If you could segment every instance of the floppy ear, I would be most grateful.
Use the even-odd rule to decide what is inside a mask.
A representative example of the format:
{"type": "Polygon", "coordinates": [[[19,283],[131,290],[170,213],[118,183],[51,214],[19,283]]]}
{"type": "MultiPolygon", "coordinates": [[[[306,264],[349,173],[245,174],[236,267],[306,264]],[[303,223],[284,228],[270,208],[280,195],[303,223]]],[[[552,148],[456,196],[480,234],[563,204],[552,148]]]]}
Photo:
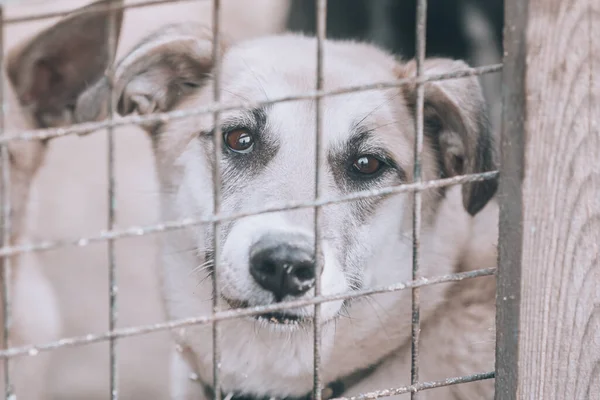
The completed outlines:
{"type": "Polygon", "coordinates": [[[115,47],[117,43],[123,16],[123,9],[114,10],[118,6],[123,4],[123,0],[102,0],[82,8],[36,36],[23,46],[14,50],[8,57],[7,73],[22,106],[30,110],[37,123],[42,127],[59,126],[69,122],[78,96],[90,82],[96,81],[104,72],[109,61],[108,24],[110,16],[114,15],[116,36],[115,47]]]}
{"type": "MultiPolygon", "coordinates": [[[[169,111],[185,97],[203,85],[213,68],[213,48],[212,33],[206,28],[190,25],[178,24],[169,26],[146,38],[119,63],[115,70],[114,89],[118,114],[124,115],[136,112],[141,115],[169,111]]],[[[107,98],[110,94],[108,80],[104,77],[78,99],[76,111],[77,119],[82,122],[104,119],[107,114],[107,98]]],[[[159,123],[151,123],[143,126],[149,131],[154,131],[159,123]]]]}
{"type": "MultiPolygon", "coordinates": [[[[496,155],[495,142],[490,129],[484,97],[477,77],[462,78],[426,83],[424,101],[425,133],[436,153],[440,176],[444,177],[492,171],[496,169],[496,155]]],[[[462,190],[464,208],[472,215],[477,214],[495,194],[497,187],[496,179],[464,184],[462,190]]],[[[424,71],[426,75],[449,73],[470,68],[465,62],[446,59],[430,59],[425,61],[424,71]]],[[[416,84],[402,87],[407,104],[414,114],[416,99],[416,84]]],[[[416,76],[416,64],[414,60],[400,66],[400,78],[407,78],[416,76]]]]}

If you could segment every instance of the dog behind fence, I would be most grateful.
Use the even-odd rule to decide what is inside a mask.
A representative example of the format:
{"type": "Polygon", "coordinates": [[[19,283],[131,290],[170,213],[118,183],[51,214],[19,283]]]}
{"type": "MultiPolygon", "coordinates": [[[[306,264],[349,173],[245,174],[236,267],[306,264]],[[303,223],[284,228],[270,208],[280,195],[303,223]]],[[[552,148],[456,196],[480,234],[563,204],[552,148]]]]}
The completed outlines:
{"type": "MultiPolygon", "coordinates": [[[[112,398],[145,396],[151,398],[166,397],[161,382],[166,374],[168,339],[166,332],[202,324],[213,324],[212,358],[214,363],[212,386],[215,397],[221,397],[219,322],[241,317],[275,312],[279,310],[314,305],[314,322],[321,319],[321,303],[402,290],[412,290],[411,339],[412,351],[410,385],[363,395],[363,399],[410,393],[414,399],[424,390],[494,378],[494,372],[484,371],[438,381],[423,382],[419,378],[419,336],[421,331],[420,292],[422,287],[493,275],[495,268],[478,269],[425,278],[419,268],[422,196],[425,191],[460,184],[471,185],[497,179],[497,171],[489,170],[470,175],[458,174],[434,181],[423,181],[422,161],[425,143],[426,83],[499,71],[502,66],[496,65],[425,74],[426,1],[418,1],[416,59],[414,74],[391,82],[377,82],[330,90],[325,89],[323,57],[326,26],[326,0],[317,3],[316,86],[310,92],[273,98],[260,102],[241,100],[239,104],[219,106],[220,86],[215,83],[212,104],[195,110],[112,118],[118,99],[108,96],[107,121],[52,128],[57,117],[52,107],[37,116],[37,124],[23,132],[2,130],[4,194],[12,193],[7,143],[33,143],[35,138],[49,140],[48,168],[39,171],[33,203],[43,203],[43,195],[62,187],[51,198],[61,204],[68,198],[67,215],[97,215],[85,221],[74,222],[61,215],[33,215],[34,230],[41,238],[22,245],[9,242],[11,213],[4,212],[4,284],[10,283],[11,257],[41,251],[44,266],[57,284],[61,304],[72,302],[70,295],[78,292],[84,307],[65,307],[68,336],[10,348],[9,331],[5,332],[5,349],[0,355],[8,363],[51,350],[57,352],[59,362],[75,366],[88,356],[107,366],[103,379],[96,377],[98,369],[51,371],[61,398],[88,396],[71,393],[79,385],[82,394],[96,386],[94,393],[104,393],[107,384],[112,398]],[[414,88],[415,133],[413,182],[399,186],[354,192],[340,198],[328,198],[319,193],[322,172],[316,167],[314,200],[287,202],[248,212],[222,214],[219,190],[215,189],[212,217],[162,221],[156,213],[159,190],[152,178],[157,173],[150,157],[150,140],[126,124],[176,121],[187,116],[214,115],[215,122],[221,120],[222,114],[237,108],[257,107],[302,99],[315,101],[315,160],[319,166],[325,158],[321,145],[323,130],[322,102],[327,98],[360,91],[403,87],[414,88]],[[294,300],[289,304],[264,305],[236,310],[223,310],[215,266],[213,273],[213,314],[161,323],[159,300],[147,294],[157,292],[159,284],[147,270],[158,261],[156,237],[147,235],[212,224],[214,232],[215,265],[219,265],[219,233],[225,223],[245,216],[276,211],[314,209],[314,250],[320,260],[320,209],[328,205],[401,193],[413,195],[412,279],[407,282],[376,288],[362,288],[350,294],[321,294],[321,273],[316,273],[315,298],[294,300]],[[101,284],[95,287],[97,294],[86,298],[87,286],[76,289],[61,264],[68,259],[75,276],[86,274],[101,278],[101,284]],[[78,182],[56,182],[78,163],[84,165],[78,182]],[[109,193],[86,204],[76,205],[75,199],[91,200],[87,188],[109,193]],[[148,388],[148,394],[140,394],[131,388],[118,391],[126,382],[148,388]],[[108,130],[108,135],[75,136],[99,129],[108,130]],[[106,287],[110,295],[102,306],[92,303],[91,297],[106,298],[106,287]],[[143,280],[143,293],[133,291],[138,279],[143,280]],[[156,349],[163,361],[159,363],[149,349],[156,349]],[[106,216],[97,214],[99,209],[106,210],[106,216]],[[136,267],[123,267],[133,262],[136,267]],[[107,154],[97,150],[108,148],[107,154]],[[85,309],[98,310],[90,314],[85,309]]],[[[132,34],[136,39],[117,44],[120,1],[100,3],[112,10],[105,19],[106,60],[111,61],[114,52],[119,60],[143,34],[139,31],[132,34]]],[[[205,3],[204,17],[212,19],[213,38],[218,42],[248,11],[214,0],[210,14],[205,3]],[[220,13],[224,13],[229,22],[222,27],[220,13]]],[[[138,2],[134,9],[125,12],[125,25],[134,12],[149,25],[167,15],[175,20],[194,9],[194,15],[200,15],[200,4],[190,3],[168,15],[138,2]]],[[[320,323],[313,323],[314,383],[312,397],[320,400],[327,386],[323,376],[320,323]]],[[[279,23],[271,21],[260,27],[243,26],[232,36],[258,36],[263,33],[283,29],[279,23]]],[[[221,75],[219,46],[213,46],[214,78],[217,83],[221,75]]],[[[9,17],[4,17],[5,31],[19,22],[38,17],[9,17]]],[[[118,65],[106,73],[109,89],[117,83],[118,65]]],[[[7,398],[12,394],[11,369],[4,369],[7,398]]],[[[10,326],[10,300],[4,301],[5,326],[10,326]]],[[[216,122],[215,148],[221,149],[220,123],[216,122]]],[[[173,6],[170,2],[154,1],[166,10],[173,6]]],[[[220,170],[216,167],[213,182],[220,182],[220,170]]],[[[277,9],[272,2],[264,1],[264,8],[277,9]]],[[[10,299],[10,285],[2,292],[10,299]]],[[[4,206],[11,202],[5,195],[4,206]]],[[[67,114],[74,104],[67,104],[67,114]]],[[[337,397],[344,393],[332,391],[337,397]]]]}

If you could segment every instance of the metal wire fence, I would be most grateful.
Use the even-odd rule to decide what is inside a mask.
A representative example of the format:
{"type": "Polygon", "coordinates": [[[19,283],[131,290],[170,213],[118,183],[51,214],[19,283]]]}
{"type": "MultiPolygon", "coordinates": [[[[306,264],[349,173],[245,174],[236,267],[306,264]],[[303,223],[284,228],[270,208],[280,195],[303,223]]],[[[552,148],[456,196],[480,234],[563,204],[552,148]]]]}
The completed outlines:
{"type": "MultiPolygon", "coordinates": [[[[115,99],[111,94],[108,107],[109,115],[106,121],[77,124],[62,128],[38,129],[21,132],[4,132],[4,111],[0,116],[0,144],[2,151],[2,205],[4,220],[0,255],[3,259],[3,327],[4,348],[0,352],[4,365],[5,397],[10,400],[13,395],[10,362],[15,357],[36,355],[40,352],[106,341],[110,342],[110,395],[112,399],[118,399],[117,339],[196,325],[213,324],[213,392],[216,400],[221,398],[219,322],[232,319],[305,306],[314,305],[314,383],[312,395],[315,400],[320,400],[323,387],[321,364],[321,303],[403,290],[412,290],[411,385],[368,393],[348,398],[354,400],[371,399],[409,393],[414,400],[420,391],[494,378],[494,371],[421,383],[419,374],[420,287],[494,275],[495,268],[477,270],[427,278],[420,275],[419,256],[421,221],[421,195],[422,191],[498,178],[497,171],[455,177],[423,182],[421,166],[424,140],[424,85],[429,82],[479,75],[501,71],[501,64],[469,69],[446,74],[424,75],[426,16],[427,0],[419,0],[417,8],[416,76],[389,82],[380,82],[326,91],[323,84],[323,57],[327,15],[327,0],[317,0],[317,84],[314,91],[258,102],[242,102],[226,105],[220,104],[221,78],[219,43],[221,39],[221,0],[213,0],[212,24],[213,28],[214,87],[213,104],[199,108],[140,116],[129,116],[113,119],[115,99]],[[117,210],[115,196],[114,141],[113,129],[119,126],[140,124],[150,122],[166,122],[201,114],[212,114],[217,132],[214,136],[215,149],[221,149],[220,116],[221,112],[300,100],[314,100],[316,104],[316,164],[322,159],[322,98],[363,91],[396,88],[413,83],[417,89],[414,159],[414,183],[357,192],[334,198],[323,197],[319,190],[319,183],[322,179],[321,172],[316,168],[314,201],[287,202],[245,213],[222,214],[221,209],[219,151],[215,151],[214,186],[214,214],[209,218],[166,221],[159,224],[116,229],[117,210]],[[327,295],[321,293],[320,273],[316,273],[315,297],[308,299],[290,301],[264,306],[222,311],[219,299],[219,225],[223,222],[271,212],[311,208],[315,210],[315,249],[318,271],[322,266],[320,254],[320,210],[323,206],[399,193],[412,193],[414,197],[413,208],[413,255],[412,280],[390,286],[357,290],[350,293],[327,295]],[[108,129],[108,191],[109,203],[107,229],[93,236],[67,240],[11,245],[10,164],[6,146],[11,142],[56,139],[71,135],[84,135],[100,129],[108,129]],[[110,305],[109,332],[65,338],[53,342],[11,348],[10,333],[12,315],[10,289],[11,257],[26,253],[39,252],[70,246],[86,246],[99,242],[109,242],[109,301],[110,305]],[[114,246],[116,239],[159,233],[203,224],[213,226],[215,262],[213,277],[213,311],[211,315],[125,328],[116,328],[118,313],[118,287],[114,246]]],[[[112,10],[112,17],[108,19],[109,54],[113,54],[117,42],[114,12],[120,8],[135,8],[188,0],[157,0],[126,4],[113,4],[95,8],[112,10]]],[[[0,9],[0,58],[3,53],[3,27],[12,24],[60,16],[65,13],[51,13],[4,19],[0,9]]],[[[113,68],[109,67],[107,74],[112,85],[113,68]]],[[[4,99],[2,83],[0,79],[0,100],[4,99]]]]}

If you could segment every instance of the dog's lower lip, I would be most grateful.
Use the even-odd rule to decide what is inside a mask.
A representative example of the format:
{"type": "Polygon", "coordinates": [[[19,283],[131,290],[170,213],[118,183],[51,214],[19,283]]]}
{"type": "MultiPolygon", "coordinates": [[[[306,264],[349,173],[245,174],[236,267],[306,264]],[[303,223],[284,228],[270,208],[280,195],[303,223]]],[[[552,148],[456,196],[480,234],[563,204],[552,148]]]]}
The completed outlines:
{"type": "MultiPolygon", "coordinates": [[[[287,314],[279,312],[271,312],[251,316],[254,320],[262,321],[273,324],[294,325],[298,325],[304,322],[305,318],[295,315],[291,314],[287,314]]],[[[233,309],[249,308],[249,304],[245,301],[229,299],[230,298],[223,297],[226,303],[233,309]]]]}
{"type": "Polygon", "coordinates": [[[279,313],[266,313],[264,314],[260,314],[254,317],[260,321],[265,321],[269,323],[275,324],[294,325],[300,324],[302,322],[303,318],[295,315],[279,313]]]}

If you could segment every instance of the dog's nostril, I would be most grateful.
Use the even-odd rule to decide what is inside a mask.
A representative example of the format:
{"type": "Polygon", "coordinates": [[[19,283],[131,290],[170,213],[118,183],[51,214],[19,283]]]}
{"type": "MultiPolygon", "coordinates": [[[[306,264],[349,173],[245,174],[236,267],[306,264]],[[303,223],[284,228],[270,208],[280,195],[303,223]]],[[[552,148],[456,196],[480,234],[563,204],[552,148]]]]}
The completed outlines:
{"type": "Polygon", "coordinates": [[[296,268],[293,272],[293,276],[299,280],[305,282],[303,281],[308,281],[312,279],[314,279],[314,267],[312,266],[308,266],[304,265],[296,268]]]}
{"type": "Polygon", "coordinates": [[[267,260],[265,260],[260,264],[258,268],[261,273],[268,276],[272,276],[276,274],[277,272],[277,268],[276,264],[267,260]]]}

